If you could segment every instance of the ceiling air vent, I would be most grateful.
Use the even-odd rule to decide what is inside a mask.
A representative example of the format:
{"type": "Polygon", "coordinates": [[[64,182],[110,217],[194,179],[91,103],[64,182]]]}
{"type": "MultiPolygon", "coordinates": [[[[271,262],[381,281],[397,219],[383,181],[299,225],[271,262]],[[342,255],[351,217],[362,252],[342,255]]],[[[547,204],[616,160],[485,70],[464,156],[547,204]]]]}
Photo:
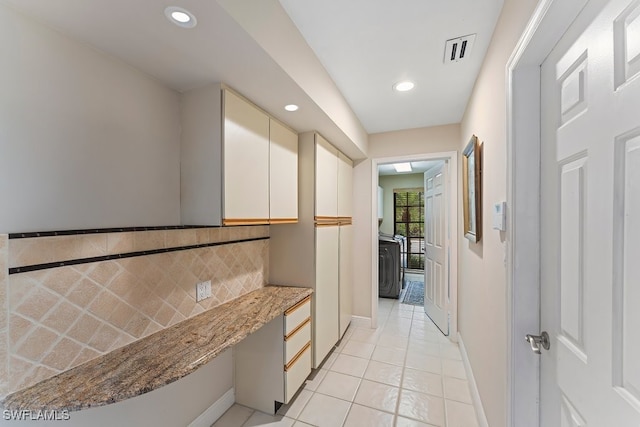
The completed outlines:
{"type": "Polygon", "coordinates": [[[444,62],[445,64],[458,62],[462,61],[470,55],[476,37],[476,33],[452,39],[446,41],[444,62]]]}

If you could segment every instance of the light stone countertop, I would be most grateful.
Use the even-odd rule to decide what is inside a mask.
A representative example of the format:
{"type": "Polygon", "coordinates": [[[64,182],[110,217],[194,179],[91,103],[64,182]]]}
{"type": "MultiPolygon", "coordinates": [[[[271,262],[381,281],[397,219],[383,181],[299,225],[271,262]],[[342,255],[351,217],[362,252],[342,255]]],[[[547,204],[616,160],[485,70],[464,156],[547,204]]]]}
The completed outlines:
{"type": "Polygon", "coordinates": [[[8,395],[1,404],[8,410],[77,410],[114,403],[149,392],[179,379],[191,373],[266,324],[312,293],[312,289],[308,288],[277,286],[266,286],[146,337],[27,388],[8,395]]]}

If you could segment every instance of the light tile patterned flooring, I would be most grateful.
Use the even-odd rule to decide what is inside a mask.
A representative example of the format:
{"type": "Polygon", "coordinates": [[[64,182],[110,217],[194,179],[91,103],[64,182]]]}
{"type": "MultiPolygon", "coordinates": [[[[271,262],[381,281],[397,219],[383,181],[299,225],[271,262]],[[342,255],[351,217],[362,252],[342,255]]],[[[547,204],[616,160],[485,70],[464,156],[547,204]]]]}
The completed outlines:
{"type": "Polygon", "coordinates": [[[275,417],[235,404],[212,427],[252,427],[256,426],[285,427],[299,426],[340,427],[362,426],[401,427],[437,426],[446,427],[477,427],[478,425],[458,345],[445,338],[425,314],[422,307],[400,304],[397,300],[379,299],[379,328],[375,330],[352,325],[339,345],[291,403],[282,407],[275,417]]]}

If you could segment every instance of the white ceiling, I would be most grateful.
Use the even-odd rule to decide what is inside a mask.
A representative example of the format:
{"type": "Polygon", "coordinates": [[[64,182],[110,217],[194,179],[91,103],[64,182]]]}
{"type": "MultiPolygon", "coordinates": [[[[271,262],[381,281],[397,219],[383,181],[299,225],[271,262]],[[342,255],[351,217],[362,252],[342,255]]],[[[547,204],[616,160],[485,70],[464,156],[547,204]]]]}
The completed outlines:
{"type": "Polygon", "coordinates": [[[279,0],[333,79],[368,132],[372,133],[460,122],[495,26],[503,0],[406,0],[399,2],[384,0],[279,0]],[[444,64],[445,40],[475,33],[477,37],[470,55],[460,63],[444,64]],[[391,85],[403,79],[411,79],[417,85],[413,91],[405,93],[394,92],[391,85]]]}
{"type": "Polygon", "coordinates": [[[83,43],[116,57],[153,77],[172,89],[183,91],[213,82],[224,82],[299,132],[318,130],[355,161],[366,157],[367,133],[460,122],[461,118],[503,0],[407,0],[400,2],[381,0],[247,0],[0,0],[0,4],[8,6],[83,43]],[[445,39],[471,33],[478,33],[470,58],[461,63],[446,66],[442,63],[445,39]],[[172,24],[164,17],[164,8],[171,5],[184,7],[197,15],[198,25],[187,31],[172,24]],[[402,94],[392,92],[391,85],[401,78],[411,78],[417,85],[414,91],[402,94]],[[299,104],[301,108],[295,113],[284,113],[283,106],[289,103],[299,104]],[[294,19],[292,23],[281,3],[294,19]]]}

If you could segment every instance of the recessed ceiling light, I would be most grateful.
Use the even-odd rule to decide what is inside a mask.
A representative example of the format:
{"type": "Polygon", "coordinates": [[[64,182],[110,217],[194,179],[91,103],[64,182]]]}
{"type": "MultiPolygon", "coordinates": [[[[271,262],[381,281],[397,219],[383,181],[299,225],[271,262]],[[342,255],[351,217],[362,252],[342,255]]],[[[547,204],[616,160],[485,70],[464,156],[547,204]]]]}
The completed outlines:
{"type": "Polygon", "coordinates": [[[289,104],[284,107],[286,111],[293,112],[298,110],[299,108],[299,106],[294,104],[289,104]]]}
{"type": "Polygon", "coordinates": [[[397,163],[392,165],[395,167],[396,172],[411,172],[412,170],[411,163],[397,163]]]}
{"type": "Polygon", "coordinates": [[[197,22],[195,17],[192,13],[185,9],[180,7],[174,6],[170,6],[165,9],[165,15],[169,20],[171,22],[181,27],[186,28],[192,28],[196,26],[197,22]]]}
{"type": "Polygon", "coordinates": [[[403,92],[411,90],[415,87],[414,83],[410,81],[404,81],[396,83],[393,87],[394,89],[395,90],[399,92],[403,92]]]}

